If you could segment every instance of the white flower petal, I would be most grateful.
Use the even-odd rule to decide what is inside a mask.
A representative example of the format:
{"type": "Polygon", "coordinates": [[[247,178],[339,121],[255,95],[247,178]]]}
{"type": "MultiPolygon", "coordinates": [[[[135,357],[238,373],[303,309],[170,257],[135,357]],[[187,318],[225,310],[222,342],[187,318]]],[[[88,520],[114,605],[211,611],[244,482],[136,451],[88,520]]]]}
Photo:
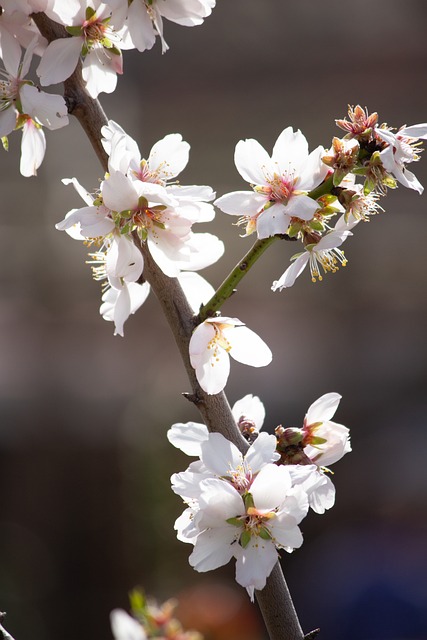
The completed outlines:
{"type": "Polygon", "coordinates": [[[241,586],[250,587],[261,590],[265,587],[266,581],[278,559],[278,554],[272,540],[264,540],[258,536],[252,536],[245,550],[239,545],[234,545],[234,554],[236,558],[236,580],[241,586]]]}
{"type": "Polygon", "coordinates": [[[201,453],[200,458],[207,468],[217,475],[222,476],[229,474],[233,470],[238,468],[242,463],[243,457],[234,444],[229,441],[220,433],[210,433],[207,440],[201,443],[201,453]]]}
{"type": "Polygon", "coordinates": [[[264,423],[265,415],[265,408],[258,396],[253,396],[252,394],[248,394],[235,403],[232,408],[232,413],[236,423],[243,417],[253,421],[257,430],[259,431],[264,423]]]}
{"type": "Polygon", "coordinates": [[[309,261],[309,254],[306,250],[304,253],[299,256],[294,261],[283,274],[278,281],[274,281],[271,287],[273,291],[281,290],[293,286],[297,277],[301,274],[307,265],[309,261]]]}
{"type": "Polygon", "coordinates": [[[214,204],[225,213],[232,215],[247,216],[251,217],[255,215],[267,204],[268,200],[266,196],[252,191],[237,191],[226,194],[215,200],[214,204]]]}
{"type": "Polygon", "coordinates": [[[35,125],[33,121],[30,119],[27,120],[22,129],[21,153],[20,166],[20,171],[23,176],[28,177],[36,175],[37,171],[43,160],[46,148],[46,142],[43,130],[35,125]]]}
{"type": "Polygon", "coordinates": [[[36,71],[40,79],[40,83],[44,86],[61,83],[72,74],[78,62],[83,42],[82,38],[76,37],[62,38],[55,40],[49,44],[44,54],[36,71]]]}
{"type": "Polygon", "coordinates": [[[129,615],[124,610],[116,609],[110,612],[110,620],[112,632],[115,640],[146,640],[147,637],[143,628],[139,622],[129,615]]]}
{"type": "Polygon", "coordinates": [[[229,353],[231,357],[241,363],[256,367],[266,366],[272,361],[272,352],[263,340],[254,332],[245,326],[235,327],[233,331],[225,329],[224,333],[229,339],[231,346],[229,353]]]}
{"type": "Polygon", "coordinates": [[[308,425],[318,422],[328,421],[333,417],[337,409],[342,396],[334,391],[323,395],[310,406],[305,417],[305,423],[308,425]]]}
{"type": "Polygon", "coordinates": [[[149,170],[157,174],[160,179],[167,181],[177,176],[186,166],[188,162],[189,156],[190,145],[182,139],[181,134],[169,134],[152,146],[148,160],[149,170]]]}
{"type": "Polygon", "coordinates": [[[267,186],[266,175],[272,172],[273,166],[270,157],[260,143],[253,139],[249,139],[237,142],[234,159],[236,167],[242,178],[251,184],[267,186]]]}
{"type": "Polygon", "coordinates": [[[301,165],[307,160],[308,154],[308,143],[305,137],[298,129],[295,133],[292,127],[286,127],[279,136],[273,149],[272,160],[279,165],[280,173],[286,175],[294,170],[298,171],[301,165]]]}
{"type": "Polygon", "coordinates": [[[189,456],[200,456],[202,443],[208,440],[209,434],[207,427],[203,424],[199,423],[189,422],[187,423],[176,423],[168,430],[167,435],[169,442],[189,456]]]}

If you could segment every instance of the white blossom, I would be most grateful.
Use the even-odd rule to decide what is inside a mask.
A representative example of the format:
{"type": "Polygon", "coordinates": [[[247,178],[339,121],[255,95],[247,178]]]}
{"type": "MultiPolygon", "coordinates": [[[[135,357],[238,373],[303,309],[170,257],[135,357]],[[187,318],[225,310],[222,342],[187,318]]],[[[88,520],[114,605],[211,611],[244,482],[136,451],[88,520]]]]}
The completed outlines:
{"type": "Polygon", "coordinates": [[[219,479],[209,478],[202,481],[199,502],[199,509],[194,516],[194,524],[200,530],[196,538],[190,538],[194,545],[194,549],[189,559],[190,564],[198,571],[204,572],[217,568],[229,562],[232,557],[236,557],[236,581],[247,589],[253,598],[253,589],[263,589],[268,578],[278,558],[277,549],[283,548],[288,551],[300,547],[303,541],[298,525],[308,512],[308,496],[300,486],[293,487],[288,468],[267,464],[260,471],[251,485],[249,493],[242,495],[230,484],[219,479]]]}
{"type": "Polygon", "coordinates": [[[341,399],[340,395],[334,392],[323,395],[310,406],[304,419],[303,429],[305,446],[303,451],[313,462],[319,466],[327,467],[341,459],[345,454],[351,451],[349,435],[349,429],[343,425],[330,421],[334,415],[341,399]]]}
{"type": "Polygon", "coordinates": [[[299,130],[295,132],[289,126],[280,135],[274,146],[271,158],[263,147],[254,138],[238,142],[235,152],[235,161],[236,167],[242,177],[253,186],[253,191],[239,191],[229,193],[217,199],[214,204],[227,214],[241,216],[246,225],[246,235],[256,230],[259,239],[279,234],[286,234],[292,217],[310,221],[319,207],[317,201],[308,196],[308,192],[320,184],[328,173],[328,169],[321,159],[324,149],[319,146],[309,154],[307,140],[299,130]]]}
{"type": "Polygon", "coordinates": [[[111,93],[116,89],[117,75],[123,73],[123,63],[121,49],[127,46],[120,34],[126,15],[126,5],[122,2],[110,2],[106,4],[98,0],[87,0],[83,2],[76,0],[69,0],[65,3],[58,0],[54,0],[53,6],[46,11],[48,16],[66,26],[71,37],[57,39],[51,42],[44,53],[37,69],[41,84],[45,86],[62,82],[72,74],[79,60],[83,57],[82,74],[87,91],[92,98],[96,98],[100,92],[111,93]]]}
{"type": "Polygon", "coordinates": [[[189,351],[191,364],[195,370],[198,381],[204,391],[209,394],[218,394],[224,387],[228,378],[230,367],[229,355],[241,363],[256,367],[266,366],[271,362],[272,354],[269,348],[261,338],[236,318],[222,317],[209,318],[196,327],[190,340],[189,351]]]}
{"type": "Polygon", "coordinates": [[[200,25],[211,12],[216,0],[152,0],[148,3],[143,0],[133,0],[129,8],[126,24],[131,39],[135,47],[140,51],[151,49],[155,42],[156,36],[160,37],[162,45],[162,53],[166,52],[169,48],[163,36],[163,17],[182,26],[191,26],[200,25]]]}
{"type": "Polygon", "coordinates": [[[147,636],[141,624],[134,618],[121,609],[114,609],[110,614],[110,620],[112,632],[115,640],[146,640],[147,636]]]}
{"type": "Polygon", "coordinates": [[[304,252],[294,255],[292,259],[293,262],[278,280],[273,282],[271,289],[275,291],[293,286],[297,277],[302,273],[309,263],[312,282],[323,279],[321,268],[324,273],[337,271],[340,265],[345,266],[347,261],[343,252],[338,248],[344,241],[348,237],[353,234],[347,228],[340,228],[332,230],[323,236],[317,244],[313,244],[306,246],[304,252]]]}
{"type": "Polygon", "coordinates": [[[400,183],[407,187],[415,190],[422,194],[424,188],[413,173],[406,168],[406,164],[419,160],[418,150],[416,143],[421,139],[427,139],[427,123],[424,123],[402,128],[395,133],[387,129],[381,128],[375,128],[375,134],[389,145],[380,152],[381,161],[387,171],[393,175],[400,183]]]}

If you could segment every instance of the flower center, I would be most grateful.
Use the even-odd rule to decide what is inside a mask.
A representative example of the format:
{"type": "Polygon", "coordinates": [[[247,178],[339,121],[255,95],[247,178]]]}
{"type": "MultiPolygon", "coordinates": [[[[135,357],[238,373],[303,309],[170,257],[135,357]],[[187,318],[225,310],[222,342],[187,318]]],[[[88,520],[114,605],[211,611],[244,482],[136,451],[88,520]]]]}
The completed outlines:
{"type": "Polygon", "coordinates": [[[214,367],[215,361],[219,361],[219,350],[220,348],[224,349],[227,353],[231,350],[232,346],[228,340],[223,333],[223,329],[231,327],[226,324],[216,323],[212,325],[215,330],[215,334],[212,338],[208,343],[207,348],[213,351],[213,359],[210,365],[214,367]]]}

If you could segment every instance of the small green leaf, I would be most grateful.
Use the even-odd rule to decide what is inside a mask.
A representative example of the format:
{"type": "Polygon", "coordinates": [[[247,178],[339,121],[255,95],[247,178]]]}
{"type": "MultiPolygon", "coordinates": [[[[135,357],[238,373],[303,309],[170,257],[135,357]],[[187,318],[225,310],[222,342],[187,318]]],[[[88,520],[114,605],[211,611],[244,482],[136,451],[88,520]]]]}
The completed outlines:
{"type": "Polygon", "coordinates": [[[251,539],[251,534],[248,530],[244,530],[240,537],[240,545],[244,548],[246,548],[248,545],[251,539]]]}
{"type": "Polygon", "coordinates": [[[261,529],[259,531],[259,535],[262,539],[267,540],[271,540],[272,538],[271,534],[270,533],[266,527],[261,527],[261,529]]]}
{"type": "Polygon", "coordinates": [[[82,36],[83,30],[81,26],[68,26],[67,25],[66,30],[71,36],[79,37],[77,36],[82,36]]]}
{"type": "Polygon", "coordinates": [[[1,142],[4,150],[7,151],[9,150],[9,143],[8,138],[7,136],[3,136],[1,139],[1,142]]]}
{"type": "Polygon", "coordinates": [[[232,517],[228,519],[225,521],[232,526],[241,527],[242,525],[242,521],[240,518],[236,517],[232,517]]]}
{"type": "Polygon", "coordinates": [[[245,493],[242,497],[243,497],[243,499],[246,510],[255,506],[252,494],[248,493],[245,493]]]}
{"type": "Polygon", "coordinates": [[[324,231],[324,227],[323,223],[319,220],[313,219],[314,220],[310,221],[309,225],[312,230],[317,231],[323,232],[324,231]]]}
{"type": "Polygon", "coordinates": [[[327,442],[327,439],[316,436],[310,438],[310,444],[314,446],[323,444],[327,442]]]}
{"type": "Polygon", "coordinates": [[[143,227],[139,227],[137,232],[138,234],[138,236],[142,242],[145,242],[147,238],[147,230],[143,227]]]}
{"type": "Polygon", "coordinates": [[[91,7],[87,7],[86,9],[85,16],[86,20],[90,20],[96,13],[96,11],[91,7]]]}

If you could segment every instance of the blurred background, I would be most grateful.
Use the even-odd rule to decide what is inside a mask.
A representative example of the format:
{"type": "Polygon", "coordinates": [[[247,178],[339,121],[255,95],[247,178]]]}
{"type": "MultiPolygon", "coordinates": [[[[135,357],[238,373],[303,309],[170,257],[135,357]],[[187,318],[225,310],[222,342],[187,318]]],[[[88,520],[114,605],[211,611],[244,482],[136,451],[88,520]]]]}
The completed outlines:
{"type": "MultiPolygon", "coordinates": [[[[185,468],[190,460],[169,445],[164,434],[172,423],[199,419],[194,408],[180,394],[190,389],[175,345],[154,296],[125,324],[125,338],[113,337],[113,326],[99,317],[100,287],[91,278],[84,247],[53,227],[70,208],[83,206],[74,189],[61,185],[60,178],[75,176],[91,191],[103,175],[94,154],[76,120],[67,127],[47,134],[47,153],[37,178],[25,179],[18,174],[20,134],[10,136],[10,153],[1,152],[0,284],[0,609],[9,612],[5,626],[17,640],[111,639],[108,617],[111,608],[128,606],[127,591],[138,585],[160,600],[177,595],[183,622],[205,633],[207,640],[262,640],[265,636],[256,608],[234,581],[234,566],[198,575],[188,565],[189,546],[176,541],[172,524],[183,508],[179,498],[169,490],[169,475],[185,468]]],[[[261,396],[267,411],[265,428],[271,431],[279,424],[299,426],[310,403],[331,390],[344,396],[335,419],[351,428],[353,451],[335,466],[336,506],[322,517],[311,512],[302,525],[305,541],[301,549],[283,558],[283,567],[305,632],[321,626],[321,639],[338,640],[427,640],[427,556],[426,551],[427,453],[427,309],[425,251],[427,235],[427,199],[401,186],[381,202],[387,212],[358,227],[345,248],[349,266],[313,285],[305,272],[293,288],[273,295],[269,286],[287,267],[295,246],[278,242],[267,252],[222,311],[240,318],[265,339],[275,353],[272,365],[261,371],[234,363],[226,390],[231,404],[248,392],[261,396]]],[[[180,179],[183,184],[210,184],[219,194],[247,188],[234,167],[233,154],[237,140],[254,137],[270,152],[278,135],[288,124],[303,131],[312,149],[339,134],[333,119],[346,116],[347,106],[359,103],[392,127],[427,121],[426,46],[427,8],[424,0],[297,1],[235,0],[219,4],[202,26],[189,29],[165,22],[165,36],[171,50],[162,57],[159,42],[149,53],[125,52],[125,72],[114,95],[100,97],[108,116],[119,122],[138,142],[146,157],[153,143],[170,132],[179,132],[191,145],[190,163],[180,179]]],[[[224,239],[227,254],[203,274],[216,286],[253,242],[240,237],[233,218],[220,213],[208,229],[224,239]]],[[[421,182],[427,185],[427,157],[412,168],[421,182]]]]}

